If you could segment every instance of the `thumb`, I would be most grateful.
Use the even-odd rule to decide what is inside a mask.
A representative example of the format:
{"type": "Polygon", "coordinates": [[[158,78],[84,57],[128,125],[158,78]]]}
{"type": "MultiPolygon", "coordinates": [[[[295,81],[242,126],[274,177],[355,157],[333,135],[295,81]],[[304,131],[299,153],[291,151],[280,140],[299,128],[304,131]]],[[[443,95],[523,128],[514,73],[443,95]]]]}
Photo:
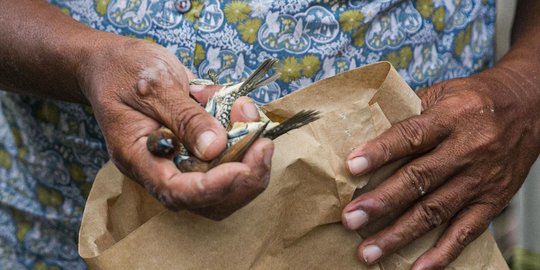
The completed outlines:
{"type": "Polygon", "coordinates": [[[225,148],[227,140],[226,132],[222,125],[214,118],[207,113],[202,106],[193,99],[189,97],[189,87],[185,85],[182,90],[169,87],[158,86],[139,81],[137,86],[139,91],[135,93],[147,93],[144,95],[139,95],[130,102],[133,107],[155,119],[172,131],[189,150],[199,158],[205,160],[210,160],[218,156],[225,148]],[[140,91],[146,88],[155,88],[150,90],[140,91]]]}
{"type": "Polygon", "coordinates": [[[190,98],[185,98],[175,108],[171,108],[171,113],[163,118],[166,126],[170,128],[189,150],[198,157],[204,160],[210,160],[216,157],[225,149],[227,141],[226,132],[222,125],[216,119],[211,116],[194,100],[190,98]]]}

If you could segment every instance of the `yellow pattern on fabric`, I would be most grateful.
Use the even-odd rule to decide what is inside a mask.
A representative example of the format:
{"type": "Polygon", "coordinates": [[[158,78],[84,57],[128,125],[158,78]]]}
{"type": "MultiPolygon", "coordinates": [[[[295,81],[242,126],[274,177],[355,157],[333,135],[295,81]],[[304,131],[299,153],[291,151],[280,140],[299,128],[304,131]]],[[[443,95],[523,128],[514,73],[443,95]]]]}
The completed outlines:
{"type": "Polygon", "coordinates": [[[454,41],[454,51],[456,55],[461,55],[464,49],[467,44],[470,44],[472,29],[469,25],[465,30],[458,33],[454,41]]]}
{"type": "Polygon", "coordinates": [[[417,9],[424,18],[430,18],[434,8],[433,3],[433,1],[431,0],[418,0],[416,3],[416,7],[417,9]]]}
{"type": "Polygon", "coordinates": [[[17,229],[16,236],[19,241],[21,241],[23,240],[30,229],[31,227],[32,226],[28,223],[22,222],[24,223],[20,223],[17,225],[17,229]]]}
{"type": "Polygon", "coordinates": [[[41,261],[39,262],[37,262],[32,268],[32,270],[59,270],[61,269],[57,266],[51,265],[47,265],[45,262],[41,261]]]}
{"type": "Polygon", "coordinates": [[[104,16],[107,12],[107,7],[110,1],[111,0],[95,0],[95,8],[98,14],[102,16],[104,16]]]}
{"type": "Polygon", "coordinates": [[[412,49],[409,47],[404,47],[398,51],[392,52],[388,54],[385,58],[385,60],[390,62],[394,65],[393,66],[399,69],[402,68],[406,68],[409,66],[410,62],[412,59],[412,49]]]}
{"type": "Polygon", "coordinates": [[[339,22],[341,27],[344,32],[351,32],[354,30],[359,28],[362,24],[364,17],[364,16],[360,11],[356,10],[349,10],[342,13],[339,18],[339,22]]]}
{"type": "Polygon", "coordinates": [[[259,19],[251,19],[238,26],[238,29],[241,35],[242,40],[251,44],[255,43],[257,39],[257,33],[260,27],[261,27],[262,21],[259,19]]]}
{"type": "Polygon", "coordinates": [[[16,146],[21,146],[23,145],[23,141],[21,133],[19,129],[15,127],[12,127],[11,130],[11,132],[13,136],[14,142],[16,146]]]}
{"type": "Polygon", "coordinates": [[[442,7],[440,7],[436,9],[432,17],[432,22],[434,26],[437,31],[441,31],[443,30],[445,26],[445,22],[446,14],[445,9],[442,7]]]}
{"type": "Polygon", "coordinates": [[[281,74],[281,80],[288,83],[295,80],[299,79],[301,76],[302,65],[298,61],[295,57],[287,57],[281,61],[281,65],[278,68],[278,70],[281,74]]]}
{"type": "Polygon", "coordinates": [[[82,183],[86,177],[86,176],[80,164],[68,164],[67,167],[69,173],[72,179],[78,183],[82,183]]]}
{"type": "Polygon", "coordinates": [[[0,167],[2,167],[6,169],[10,169],[12,165],[12,159],[10,154],[4,149],[3,145],[0,144],[0,167]]]}
{"type": "Polygon", "coordinates": [[[194,60],[193,60],[195,65],[198,65],[204,60],[205,56],[205,51],[201,44],[199,43],[198,42],[195,46],[194,55],[194,60]]]}
{"type": "Polygon", "coordinates": [[[191,1],[191,3],[192,6],[190,10],[185,14],[184,13],[184,18],[188,21],[193,23],[198,18],[199,18],[201,12],[204,6],[203,2],[199,0],[195,0],[191,1]]]}
{"type": "Polygon", "coordinates": [[[59,109],[56,105],[50,102],[46,101],[41,103],[39,108],[38,109],[37,114],[37,118],[42,121],[47,122],[45,123],[57,124],[60,116],[59,109]]]}
{"type": "Polygon", "coordinates": [[[362,26],[358,28],[359,29],[355,31],[352,36],[353,40],[353,44],[357,47],[363,47],[365,44],[365,37],[366,31],[369,29],[364,25],[362,25],[362,26]]]}
{"type": "Polygon", "coordinates": [[[55,207],[55,208],[60,206],[62,204],[63,200],[61,193],[55,190],[51,189],[49,189],[40,185],[40,186],[37,187],[36,191],[38,199],[41,203],[47,206],[55,207]]]}
{"type": "Polygon", "coordinates": [[[251,11],[251,9],[248,4],[242,1],[233,1],[230,3],[226,4],[224,10],[227,21],[231,23],[237,23],[245,20],[249,18],[249,14],[251,11]]]}
{"type": "Polygon", "coordinates": [[[27,154],[27,150],[23,141],[23,139],[20,131],[17,127],[13,127],[10,129],[13,137],[14,143],[17,148],[17,156],[19,159],[23,159],[25,158],[27,154]]]}
{"type": "Polygon", "coordinates": [[[302,59],[303,69],[303,74],[304,76],[309,78],[314,76],[319,72],[321,64],[319,59],[317,56],[313,55],[307,55],[302,59]]]}

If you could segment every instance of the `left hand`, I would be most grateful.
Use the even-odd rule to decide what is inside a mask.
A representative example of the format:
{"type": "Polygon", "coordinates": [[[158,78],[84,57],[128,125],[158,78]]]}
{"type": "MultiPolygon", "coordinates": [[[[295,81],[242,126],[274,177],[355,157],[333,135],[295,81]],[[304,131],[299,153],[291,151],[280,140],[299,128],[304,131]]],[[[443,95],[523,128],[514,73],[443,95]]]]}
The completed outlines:
{"type": "Polygon", "coordinates": [[[409,156],[415,157],[375,189],[356,198],[343,210],[342,222],[350,231],[362,228],[385,216],[394,215],[399,216],[393,223],[364,240],[358,248],[358,256],[364,262],[371,265],[442,224],[449,224],[435,245],[415,261],[413,269],[434,269],[443,268],[455,260],[465,247],[485,231],[492,220],[503,210],[520,187],[540,151],[540,130],[539,126],[540,106],[536,100],[522,95],[524,85],[519,83],[518,75],[506,69],[494,68],[472,77],[447,81],[418,92],[422,100],[423,113],[397,124],[378,137],[353,150],[347,159],[349,168],[354,175],[371,172],[388,163],[409,156]]]}

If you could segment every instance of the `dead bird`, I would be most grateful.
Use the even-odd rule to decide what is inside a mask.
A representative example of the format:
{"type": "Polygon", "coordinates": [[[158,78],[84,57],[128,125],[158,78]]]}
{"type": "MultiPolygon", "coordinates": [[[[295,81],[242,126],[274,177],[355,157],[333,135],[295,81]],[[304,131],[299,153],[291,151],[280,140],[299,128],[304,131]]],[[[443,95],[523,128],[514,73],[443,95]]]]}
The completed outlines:
{"type": "Polygon", "coordinates": [[[257,88],[267,85],[275,81],[279,78],[280,74],[277,73],[269,77],[265,77],[270,70],[278,61],[275,59],[266,59],[244,82],[225,87],[210,98],[206,106],[206,110],[212,115],[227,129],[229,129],[231,109],[235,101],[242,96],[246,96],[257,88]]]}
{"type": "MultiPolygon", "coordinates": [[[[272,76],[266,77],[267,74],[278,61],[275,59],[267,59],[243,82],[236,84],[226,84],[209,99],[206,105],[205,110],[222,124],[226,130],[230,130],[230,115],[233,104],[239,97],[247,95],[258,88],[266,85],[278,79],[281,74],[277,73],[272,76]]],[[[153,154],[160,157],[170,158],[172,152],[173,156],[179,153],[188,154],[187,150],[182,145],[170,130],[165,127],[163,127],[153,132],[148,136],[147,143],[147,149],[153,154]]],[[[195,79],[190,81],[190,85],[218,85],[216,74],[208,73],[210,80],[202,79],[195,79]]]]}
{"type": "MultiPolygon", "coordinates": [[[[279,78],[279,73],[269,77],[265,76],[271,68],[278,62],[274,59],[268,59],[261,64],[244,82],[233,85],[226,85],[209,99],[205,108],[207,112],[217,119],[228,131],[228,138],[227,149],[217,158],[210,162],[201,161],[195,157],[184,147],[170,130],[164,127],[150,134],[147,141],[147,149],[154,155],[170,159],[172,158],[179,169],[184,172],[194,171],[205,172],[221,163],[240,161],[249,147],[260,137],[274,139],[291,130],[298,128],[318,119],[318,111],[302,111],[281,123],[274,123],[269,121],[261,110],[260,114],[263,121],[250,123],[236,123],[230,126],[230,115],[233,103],[240,97],[247,95],[257,88],[271,83],[279,78]]],[[[197,79],[190,81],[191,85],[216,85],[215,76],[210,76],[211,80],[197,79]]]]}
{"type": "MultiPolygon", "coordinates": [[[[247,151],[256,140],[260,138],[268,138],[273,140],[290,131],[301,127],[319,119],[320,117],[318,111],[311,110],[305,111],[305,110],[298,113],[278,124],[273,123],[274,127],[268,128],[271,121],[252,123],[244,123],[248,131],[242,135],[234,138],[229,138],[229,141],[238,138],[238,140],[229,147],[217,158],[209,162],[202,161],[194,156],[187,156],[177,155],[174,161],[177,167],[183,172],[205,172],[221,164],[229,162],[240,162],[247,151]],[[257,125],[260,126],[255,130],[248,130],[257,125]]],[[[236,131],[239,129],[234,129],[230,131],[236,131]]],[[[240,134],[241,132],[236,133],[240,134]]]]}
{"type": "MultiPolygon", "coordinates": [[[[230,112],[235,101],[242,96],[246,96],[257,88],[267,85],[275,81],[279,78],[280,74],[278,73],[268,77],[265,77],[271,69],[278,61],[271,58],[266,60],[243,82],[236,84],[224,84],[222,89],[218,91],[211,97],[209,99],[206,105],[205,110],[214,117],[227,129],[228,129],[230,121],[230,112]]],[[[191,85],[218,85],[216,74],[208,73],[210,80],[202,79],[195,79],[190,81],[191,85]]]]}

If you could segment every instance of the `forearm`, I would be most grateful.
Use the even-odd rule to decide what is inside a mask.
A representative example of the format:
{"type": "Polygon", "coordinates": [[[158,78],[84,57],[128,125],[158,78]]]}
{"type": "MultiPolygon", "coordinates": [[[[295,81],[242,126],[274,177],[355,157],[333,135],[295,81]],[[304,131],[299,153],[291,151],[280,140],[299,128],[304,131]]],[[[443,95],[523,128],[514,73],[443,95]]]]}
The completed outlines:
{"type": "Polygon", "coordinates": [[[498,91],[489,93],[494,105],[493,109],[502,112],[528,116],[523,119],[526,128],[522,132],[524,136],[531,136],[536,138],[540,138],[540,24],[540,17],[536,16],[540,11],[540,2],[536,0],[520,0],[516,12],[512,35],[512,45],[509,52],[496,64],[494,68],[487,70],[478,75],[486,82],[491,81],[497,84],[498,91]]]}
{"type": "Polygon", "coordinates": [[[2,40],[0,44],[0,88],[4,90],[76,102],[88,103],[79,86],[79,76],[85,60],[91,52],[96,50],[97,46],[111,38],[112,35],[92,29],[79,23],[45,1],[17,0],[0,0],[0,36],[2,40]]]}
{"type": "MultiPolygon", "coordinates": [[[[531,107],[540,108],[540,18],[536,15],[540,13],[540,2],[536,0],[520,0],[516,10],[515,19],[512,32],[512,45],[510,50],[500,61],[495,68],[500,68],[502,72],[506,72],[504,80],[515,85],[516,94],[522,96],[522,100],[526,100],[531,107]]],[[[538,118],[539,114],[539,110],[533,110],[530,118],[538,118]]],[[[540,125],[539,121],[535,121],[540,125]]]]}

